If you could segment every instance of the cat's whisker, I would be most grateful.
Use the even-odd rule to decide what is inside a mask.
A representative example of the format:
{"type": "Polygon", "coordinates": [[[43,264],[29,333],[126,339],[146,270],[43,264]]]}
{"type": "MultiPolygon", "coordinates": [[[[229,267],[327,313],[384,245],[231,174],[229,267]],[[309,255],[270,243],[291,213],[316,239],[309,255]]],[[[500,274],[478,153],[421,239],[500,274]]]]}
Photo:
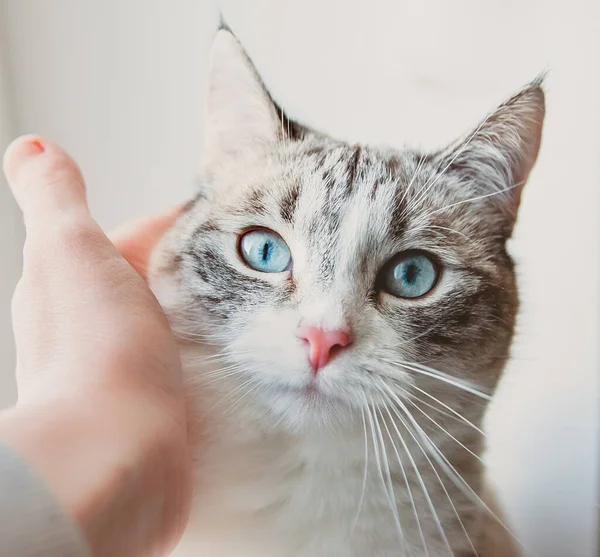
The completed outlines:
{"type": "Polygon", "coordinates": [[[414,211],[425,198],[427,194],[452,165],[455,161],[465,150],[494,113],[491,113],[482,121],[466,141],[464,141],[455,154],[441,172],[438,172],[439,166],[436,169],[433,179],[428,181],[421,189],[418,193],[416,198],[411,205],[411,211],[414,211]]]}
{"type": "MultiPolygon", "coordinates": [[[[415,437],[415,436],[402,417],[393,403],[390,394],[396,399],[398,399],[384,380],[382,382],[385,388],[391,393],[387,395],[387,399],[390,403],[390,406],[395,415],[400,419],[408,433],[417,445],[430,466],[450,504],[461,527],[476,557],[479,557],[474,545],[468,532],[444,483],[433,463],[431,461],[427,453],[419,441],[415,437]]],[[[399,438],[405,444],[404,440],[391,416],[389,408],[385,407],[387,412],[399,438]]]]}
{"type": "Polygon", "coordinates": [[[191,319],[181,313],[176,316],[170,316],[170,325],[173,332],[176,336],[186,339],[200,341],[205,344],[212,346],[217,346],[226,345],[229,340],[225,335],[220,335],[213,332],[209,333],[205,333],[191,330],[189,329],[196,329],[203,328],[202,322],[191,319]]]}
{"type": "Polygon", "coordinates": [[[201,358],[185,358],[186,365],[192,364],[197,365],[203,365],[208,366],[208,371],[204,373],[200,376],[205,378],[218,369],[223,369],[238,365],[242,365],[240,363],[225,357],[217,359],[214,359],[207,361],[201,358]],[[224,367],[215,368],[211,367],[216,365],[224,367]]]}
{"type": "Polygon", "coordinates": [[[214,358],[225,357],[231,357],[241,355],[246,355],[251,353],[255,351],[251,350],[248,350],[232,351],[227,350],[227,351],[220,352],[216,354],[205,357],[205,361],[207,361],[214,358]]]}
{"type": "Polygon", "coordinates": [[[415,233],[424,230],[443,230],[451,232],[459,235],[466,239],[466,240],[471,241],[471,239],[465,234],[457,230],[447,227],[435,225],[422,225],[424,226],[417,227],[411,230],[411,233],[415,233]]]}
{"type": "Polygon", "coordinates": [[[418,362],[410,362],[401,360],[397,360],[398,364],[409,366],[416,369],[413,371],[422,372],[427,372],[439,378],[447,381],[454,386],[466,389],[470,389],[470,392],[475,395],[486,400],[491,400],[491,392],[486,392],[485,388],[480,385],[464,379],[458,378],[445,372],[436,369],[418,362]]]}
{"type": "Polygon", "coordinates": [[[196,375],[188,376],[187,381],[194,385],[194,384],[198,384],[202,386],[209,384],[206,380],[216,377],[221,377],[243,370],[243,366],[239,364],[232,364],[216,369],[196,375]]]}
{"type": "Polygon", "coordinates": [[[187,358],[185,361],[195,363],[210,363],[229,362],[234,363],[234,358],[242,356],[247,356],[256,352],[252,350],[245,350],[243,351],[227,351],[205,356],[201,356],[196,358],[187,358]]]}
{"type": "Polygon", "coordinates": [[[270,430],[277,432],[280,425],[282,424],[286,417],[284,413],[281,413],[278,419],[272,424],[269,427],[270,430]]]}
{"type": "Polygon", "coordinates": [[[198,384],[202,387],[205,387],[233,376],[242,374],[244,370],[242,366],[238,366],[227,371],[227,372],[210,375],[205,375],[211,380],[207,381],[200,380],[198,384]]]}
{"type": "Polygon", "coordinates": [[[197,377],[204,378],[208,377],[212,374],[217,373],[224,370],[231,369],[237,367],[243,366],[243,364],[239,362],[229,360],[229,359],[218,360],[214,360],[207,362],[201,358],[194,359],[186,358],[185,361],[187,363],[213,364],[224,364],[223,367],[219,367],[213,369],[209,367],[207,372],[202,373],[197,377]]]}
{"type": "Polygon", "coordinates": [[[194,431],[198,426],[211,411],[236,394],[241,390],[251,383],[256,381],[256,379],[252,377],[242,383],[234,389],[223,396],[202,414],[198,420],[192,425],[191,431],[194,431]]]}
{"type": "Polygon", "coordinates": [[[239,371],[243,371],[248,368],[243,364],[238,362],[231,362],[224,366],[220,367],[199,375],[197,379],[201,380],[209,378],[213,376],[217,376],[221,374],[221,372],[239,371]]]}
{"type": "Polygon", "coordinates": [[[439,327],[439,323],[435,323],[433,326],[426,330],[408,339],[399,342],[394,346],[396,347],[405,345],[414,342],[414,341],[427,335],[434,330],[439,327]]]}
{"type": "MultiPolygon", "coordinates": [[[[448,477],[461,492],[476,504],[484,504],[477,494],[458,472],[428,435],[410,414],[409,418],[416,433],[431,451],[430,453],[436,461],[445,472],[448,477]]],[[[397,402],[406,415],[410,413],[405,405],[398,398],[397,402]]]]}
{"type": "Polygon", "coordinates": [[[397,508],[395,505],[394,500],[388,490],[388,484],[384,478],[381,458],[379,450],[379,445],[376,437],[374,419],[371,410],[372,401],[368,402],[366,395],[363,390],[364,401],[373,443],[375,461],[377,470],[380,478],[384,493],[385,493],[396,524],[400,541],[404,544],[407,555],[408,551],[407,541],[400,522],[397,518],[397,508]]]}
{"type": "MultiPolygon", "coordinates": [[[[378,411],[373,404],[373,418],[375,425],[377,436],[380,444],[382,460],[387,484],[387,490],[389,497],[393,516],[405,545],[405,549],[409,552],[406,536],[404,534],[401,525],[400,517],[398,513],[398,506],[395,495],[394,488],[392,481],[390,467],[384,440],[378,415],[378,411]]],[[[372,398],[371,399],[371,403],[373,403],[372,398]]]]}
{"type": "Polygon", "coordinates": [[[411,188],[427,157],[424,153],[420,157],[414,172],[411,179],[404,192],[398,204],[399,206],[403,206],[402,205],[411,188]]]}
{"type": "Polygon", "coordinates": [[[412,212],[413,208],[418,200],[422,191],[428,184],[437,174],[443,162],[444,161],[440,160],[434,169],[429,169],[429,176],[425,179],[424,183],[414,196],[406,205],[404,209],[402,210],[401,217],[404,217],[408,214],[412,212]]]}
{"type": "MultiPolygon", "coordinates": [[[[352,536],[356,528],[361,513],[365,495],[368,475],[368,470],[369,448],[367,431],[364,406],[361,404],[361,414],[363,429],[365,453],[364,454],[364,464],[362,485],[359,502],[356,515],[351,528],[350,536],[352,536]]],[[[364,395],[364,389],[363,391],[363,397],[364,395]]]]}
{"type": "Polygon", "coordinates": [[[459,418],[432,404],[424,400],[413,393],[409,393],[410,400],[416,401],[420,404],[422,404],[435,411],[441,414],[447,418],[460,422],[463,422],[459,418]]]}
{"type": "Polygon", "coordinates": [[[261,382],[257,379],[254,379],[249,388],[233,403],[225,410],[223,411],[223,415],[229,415],[235,407],[239,405],[240,402],[252,393],[256,391],[261,382]]]}
{"type": "Polygon", "coordinates": [[[220,337],[216,335],[207,335],[199,333],[195,333],[171,327],[172,330],[175,337],[188,343],[201,344],[208,347],[221,348],[229,341],[224,337],[220,337]]]}
{"type": "Polygon", "coordinates": [[[407,399],[407,402],[417,409],[421,413],[430,421],[460,446],[466,451],[479,461],[480,463],[484,465],[486,464],[482,458],[466,446],[448,431],[410,399],[407,399]]]}
{"type": "Polygon", "coordinates": [[[202,373],[201,375],[193,376],[187,380],[195,384],[199,384],[203,386],[209,384],[206,380],[216,377],[222,377],[236,372],[241,370],[241,366],[233,366],[233,365],[217,369],[210,372],[202,373]]]}
{"type": "Polygon", "coordinates": [[[413,372],[428,376],[434,378],[463,390],[488,401],[492,398],[490,394],[483,392],[471,383],[453,377],[448,374],[420,364],[395,360],[385,359],[388,363],[393,364],[413,372]]]}
{"type": "Polygon", "coordinates": [[[415,389],[429,398],[433,400],[444,408],[450,412],[459,419],[474,429],[483,436],[487,437],[484,431],[480,428],[474,424],[455,410],[437,398],[426,391],[420,388],[413,384],[410,388],[415,389]]]}
{"type": "Polygon", "coordinates": [[[430,454],[444,471],[452,483],[467,497],[474,503],[480,506],[494,518],[504,529],[523,549],[527,550],[523,543],[505,523],[497,516],[458,472],[452,464],[437,446],[433,442],[428,435],[416,421],[404,404],[401,399],[394,394],[385,381],[381,380],[395,401],[410,421],[416,433],[422,440],[430,450],[430,454]]]}
{"type": "MultiPolygon", "coordinates": [[[[426,485],[410,450],[393,419],[391,422],[397,433],[413,469],[418,482],[422,490],[423,494],[431,512],[441,537],[445,544],[451,556],[452,557],[454,554],[446,534],[440,520],[426,485]]],[[[405,420],[398,414],[398,417],[406,429],[405,420]]],[[[380,379],[380,382],[387,387],[387,385],[383,379],[380,379]]],[[[380,390],[379,390],[381,394],[386,394],[380,390]]],[[[389,404],[389,397],[387,397],[388,402],[389,404]]],[[[391,405],[393,409],[395,407],[391,405]]]]}
{"type": "Polygon", "coordinates": [[[497,521],[508,534],[521,546],[523,550],[529,552],[527,548],[511,529],[503,522],[497,514],[493,512],[490,508],[464,479],[441,451],[429,437],[425,431],[413,420],[414,428],[431,450],[431,454],[455,486],[474,503],[483,508],[493,519],[497,521]]]}
{"type": "Polygon", "coordinates": [[[518,183],[508,187],[488,194],[472,197],[468,199],[459,201],[445,206],[441,208],[434,210],[427,214],[424,218],[427,218],[451,208],[464,204],[503,194],[511,190],[522,186],[522,183],[518,183]]]}
{"type": "Polygon", "coordinates": [[[208,344],[205,336],[198,333],[194,333],[176,328],[172,326],[171,329],[175,336],[188,340],[195,341],[199,341],[204,342],[208,344]]]}
{"type": "MultiPolygon", "coordinates": [[[[414,515],[416,520],[424,551],[425,551],[426,557],[429,557],[429,553],[424,534],[416,505],[403,463],[395,443],[388,426],[384,417],[382,415],[382,421],[395,454],[398,463],[400,467],[403,478],[410,500],[414,515]]],[[[393,422],[393,421],[386,405],[385,409],[389,419],[393,422]]]]}
{"type": "Polygon", "coordinates": [[[231,359],[228,354],[218,354],[209,356],[203,355],[192,357],[186,355],[185,360],[187,363],[200,364],[219,364],[223,363],[228,364],[232,364],[234,363],[231,359]]]}

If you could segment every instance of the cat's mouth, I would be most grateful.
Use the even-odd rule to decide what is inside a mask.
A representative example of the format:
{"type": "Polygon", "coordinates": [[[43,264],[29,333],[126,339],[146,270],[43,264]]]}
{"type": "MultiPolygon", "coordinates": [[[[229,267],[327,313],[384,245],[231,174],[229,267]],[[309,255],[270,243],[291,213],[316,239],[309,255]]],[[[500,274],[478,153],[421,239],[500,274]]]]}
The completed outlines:
{"type": "Polygon", "coordinates": [[[273,393],[285,397],[290,397],[308,404],[340,404],[344,402],[344,398],[328,389],[324,388],[322,384],[316,380],[311,380],[301,385],[295,384],[279,383],[272,386],[273,393]]]}
{"type": "Polygon", "coordinates": [[[299,396],[314,397],[320,397],[327,396],[323,389],[318,385],[317,381],[312,380],[302,385],[287,384],[283,383],[273,386],[276,390],[282,393],[295,394],[299,396]]]}

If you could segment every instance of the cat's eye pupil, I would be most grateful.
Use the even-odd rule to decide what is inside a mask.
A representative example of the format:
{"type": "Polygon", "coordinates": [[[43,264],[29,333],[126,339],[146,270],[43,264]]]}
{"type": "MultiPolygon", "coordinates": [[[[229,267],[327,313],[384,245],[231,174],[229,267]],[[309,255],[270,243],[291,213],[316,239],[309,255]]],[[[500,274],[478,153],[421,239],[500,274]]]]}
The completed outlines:
{"type": "Polygon", "coordinates": [[[262,257],[263,261],[267,261],[270,246],[271,245],[267,242],[266,241],[263,247],[263,253],[262,257]]]}
{"type": "Polygon", "coordinates": [[[423,253],[413,253],[401,254],[392,259],[384,268],[381,275],[381,284],[383,289],[393,295],[402,298],[418,298],[428,293],[435,285],[437,281],[439,273],[437,266],[430,257],[423,253]]]}
{"type": "Polygon", "coordinates": [[[268,273],[276,273],[283,272],[290,269],[292,261],[290,251],[284,240],[276,233],[267,229],[257,229],[245,233],[240,239],[239,250],[240,255],[244,262],[251,268],[258,271],[268,273]]]}
{"type": "Polygon", "coordinates": [[[410,283],[414,283],[417,275],[418,271],[415,265],[411,264],[406,267],[405,276],[405,278],[406,282],[410,283]]]}

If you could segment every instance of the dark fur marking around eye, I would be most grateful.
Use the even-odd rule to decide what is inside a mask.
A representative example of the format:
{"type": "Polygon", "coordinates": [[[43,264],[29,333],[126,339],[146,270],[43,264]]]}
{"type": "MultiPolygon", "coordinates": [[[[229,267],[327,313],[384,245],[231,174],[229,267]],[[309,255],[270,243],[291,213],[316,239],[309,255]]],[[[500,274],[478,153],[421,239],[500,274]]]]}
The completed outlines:
{"type": "Polygon", "coordinates": [[[188,247],[184,252],[187,255],[193,258],[198,245],[205,241],[207,237],[219,230],[218,226],[212,221],[208,220],[197,227],[191,235],[188,247]]]}
{"type": "Polygon", "coordinates": [[[295,287],[292,283],[283,289],[275,287],[267,281],[244,274],[233,267],[225,260],[224,256],[209,245],[202,245],[198,248],[193,245],[185,253],[188,264],[204,283],[195,293],[195,297],[207,312],[220,318],[225,318],[238,311],[241,305],[246,304],[269,303],[273,303],[281,298],[282,302],[289,299],[295,287]]]}
{"type": "Polygon", "coordinates": [[[292,277],[283,284],[283,288],[278,294],[276,303],[280,305],[287,303],[296,291],[296,285],[295,281],[292,277]]]}
{"type": "Polygon", "coordinates": [[[264,280],[243,274],[228,264],[219,253],[215,252],[211,247],[204,246],[189,254],[193,259],[192,265],[194,270],[205,284],[194,294],[197,301],[208,314],[223,320],[227,320],[234,314],[238,313],[242,305],[273,304],[284,304],[289,301],[295,290],[295,285],[293,280],[288,281],[283,288],[278,288],[264,280]]]}
{"type": "Polygon", "coordinates": [[[292,223],[294,219],[295,212],[297,207],[298,201],[300,194],[300,188],[298,184],[292,184],[286,191],[280,201],[280,216],[285,222],[292,223]]]}
{"type": "Polygon", "coordinates": [[[208,220],[200,225],[194,232],[192,238],[194,243],[199,240],[204,236],[210,233],[215,232],[219,230],[218,226],[212,221],[208,220]]]}
{"type": "Polygon", "coordinates": [[[461,339],[459,339],[450,335],[446,335],[442,333],[438,332],[432,332],[426,335],[427,339],[427,343],[434,344],[445,346],[449,346],[454,344],[461,339]]]}
{"type": "Polygon", "coordinates": [[[198,259],[196,254],[192,251],[187,251],[183,254],[190,259],[192,267],[194,271],[204,282],[208,282],[209,278],[208,274],[206,272],[204,267],[198,259]]]}
{"type": "Polygon", "coordinates": [[[502,286],[498,284],[486,273],[472,270],[472,274],[479,278],[479,285],[476,290],[465,291],[461,285],[448,294],[438,303],[427,307],[393,303],[384,298],[376,300],[376,307],[391,319],[391,325],[397,329],[399,335],[414,337],[414,345],[424,356],[444,355],[446,350],[455,347],[481,352],[496,342],[497,338],[489,333],[493,331],[497,334],[510,334],[514,322],[513,299],[510,292],[505,293],[502,286]]]}

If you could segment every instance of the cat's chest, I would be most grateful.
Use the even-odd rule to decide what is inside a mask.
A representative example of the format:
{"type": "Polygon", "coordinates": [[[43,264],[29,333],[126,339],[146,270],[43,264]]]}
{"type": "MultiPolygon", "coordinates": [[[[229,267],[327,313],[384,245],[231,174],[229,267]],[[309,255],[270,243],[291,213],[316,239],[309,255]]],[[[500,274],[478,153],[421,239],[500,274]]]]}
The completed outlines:
{"type": "Polygon", "coordinates": [[[198,461],[194,511],[183,547],[188,548],[183,557],[231,557],[259,555],[263,557],[332,557],[340,555],[362,557],[369,555],[403,557],[402,537],[412,538],[411,545],[419,544],[413,509],[397,463],[390,461],[389,469],[378,465],[373,454],[366,452],[364,435],[347,434],[343,436],[310,437],[250,436],[229,429],[213,437],[198,461]]]}
{"type": "Polygon", "coordinates": [[[339,517],[357,509],[364,479],[364,439],[326,437],[316,438],[308,436],[258,436],[244,439],[239,433],[224,439],[213,441],[209,452],[198,460],[198,482],[204,494],[214,491],[219,500],[217,506],[230,516],[237,516],[242,521],[249,519],[255,524],[281,522],[281,528],[286,529],[284,522],[289,522],[295,529],[301,523],[313,523],[317,520],[335,514],[339,517]]]}

